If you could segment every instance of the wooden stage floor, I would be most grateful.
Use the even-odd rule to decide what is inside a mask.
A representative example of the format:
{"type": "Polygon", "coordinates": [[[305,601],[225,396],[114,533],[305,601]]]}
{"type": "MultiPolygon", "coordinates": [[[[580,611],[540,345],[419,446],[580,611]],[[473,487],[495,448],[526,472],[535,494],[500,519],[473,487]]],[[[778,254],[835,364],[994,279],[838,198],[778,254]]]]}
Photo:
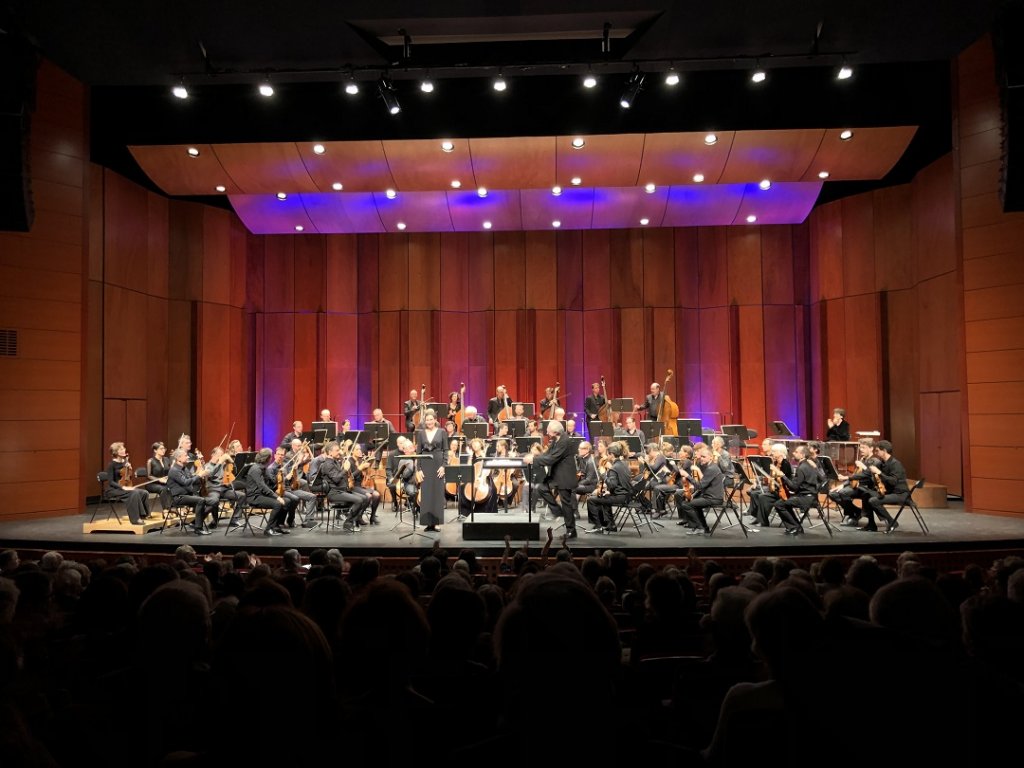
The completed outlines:
{"type": "MultiPolygon", "coordinates": [[[[652,534],[645,525],[640,536],[632,527],[611,535],[585,533],[586,519],[577,522],[580,537],[569,544],[580,555],[596,550],[621,549],[631,556],[680,557],[692,549],[702,556],[746,556],[829,553],[888,553],[905,551],[1005,550],[1024,549],[1024,519],[968,512],[961,503],[952,501],[947,509],[921,509],[931,533],[923,534],[909,509],[905,510],[894,534],[870,533],[835,526],[840,517],[833,511],[833,538],[820,524],[798,537],[785,536],[782,528],[762,529],[745,537],[738,526],[720,529],[711,537],[685,535],[687,529],[664,517],[664,526],[652,534]]],[[[432,548],[436,539],[451,553],[467,547],[484,556],[500,556],[503,546],[500,537],[490,540],[467,540],[463,535],[463,524],[454,521],[455,510],[446,510],[447,523],[437,533],[406,536],[413,529],[407,522],[399,525],[389,505],[382,505],[379,525],[363,527],[359,533],[344,533],[339,529],[294,529],[291,535],[272,537],[234,531],[226,535],[226,520],[207,537],[174,528],[142,534],[82,531],[93,512],[91,507],[79,515],[0,523],[0,548],[96,552],[100,551],[172,553],[179,544],[190,543],[199,552],[231,552],[243,549],[252,552],[272,554],[294,547],[305,554],[314,549],[336,547],[352,555],[414,557],[432,548]]],[[[553,528],[557,548],[562,530],[558,519],[540,522],[541,540],[530,541],[530,552],[538,554],[549,526],[553,528]]],[[[524,513],[477,514],[476,521],[527,520],[524,513]]],[[[513,538],[513,547],[521,547],[523,540],[513,538]]]]}

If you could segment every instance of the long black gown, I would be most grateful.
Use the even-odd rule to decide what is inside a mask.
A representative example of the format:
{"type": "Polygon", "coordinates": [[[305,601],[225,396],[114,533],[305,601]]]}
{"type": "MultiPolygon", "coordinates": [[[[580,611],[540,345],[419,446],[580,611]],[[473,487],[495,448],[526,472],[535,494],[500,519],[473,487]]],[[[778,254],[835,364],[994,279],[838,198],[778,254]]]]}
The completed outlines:
{"type": "Polygon", "coordinates": [[[445,429],[435,428],[433,439],[429,439],[425,429],[416,432],[416,454],[429,454],[430,458],[421,458],[419,464],[423,474],[423,482],[421,487],[420,524],[426,526],[442,524],[445,504],[444,479],[437,477],[437,468],[447,464],[448,440],[445,429]]]}

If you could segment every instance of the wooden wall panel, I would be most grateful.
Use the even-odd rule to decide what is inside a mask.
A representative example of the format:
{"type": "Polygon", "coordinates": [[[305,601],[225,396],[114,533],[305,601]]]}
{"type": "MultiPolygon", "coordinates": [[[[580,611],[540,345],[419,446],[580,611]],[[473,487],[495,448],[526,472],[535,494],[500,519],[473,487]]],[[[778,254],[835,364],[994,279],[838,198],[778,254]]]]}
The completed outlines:
{"type": "Polygon", "coordinates": [[[376,263],[367,264],[365,260],[357,260],[357,235],[330,235],[325,238],[323,279],[325,283],[325,308],[327,312],[350,312],[361,311],[358,305],[359,297],[371,292],[375,300],[377,289],[377,272],[376,263]]]}
{"type": "MultiPolygon", "coordinates": [[[[762,306],[740,306],[738,313],[739,330],[738,339],[739,345],[738,356],[733,363],[738,367],[740,400],[736,415],[738,423],[742,423],[755,430],[761,435],[766,434],[767,413],[766,394],[766,377],[765,334],[762,306]]],[[[760,286],[760,275],[757,274],[757,285],[760,286]]]]}
{"type": "Polygon", "coordinates": [[[559,232],[555,234],[557,254],[554,264],[557,296],[557,307],[562,310],[581,310],[583,306],[583,243],[581,231],[559,232]]]}
{"type": "Polygon", "coordinates": [[[836,298],[844,295],[843,239],[842,232],[842,202],[838,201],[821,206],[816,209],[811,228],[812,272],[811,297],[818,300],[836,298]]]}
{"type": "Polygon", "coordinates": [[[577,431],[585,434],[583,407],[584,400],[590,391],[590,381],[586,376],[584,364],[584,312],[562,312],[564,327],[562,335],[564,340],[563,351],[564,368],[563,395],[561,400],[568,414],[577,413],[577,431]]]}
{"type": "Polygon", "coordinates": [[[439,233],[416,233],[409,236],[408,253],[409,282],[410,288],[409,309],[432,310],[439,309],[441,304],[440,294],[445,284],[441,270],[440,237],[439,233]]]}
{"type": "Polygon", "coordinates": [[[695,308],[699,306],[700,240],[700,229],[693,227],[674,229],[675,277],[675,293],[677,306],[695,308]]]}
{"type": "Polygon", "coordinates": [[[793,279],[794,265],[792,228],[781,226],[760,227],[761,237],[761,276],[762,280],[761,293],[765,304],[794,304],[794,288],[793,279]]]}
{"type": "Polygon", "coordinates": [[[322,312],[325,306],[324,285],[326,271],[325,266],[325,237],[318,235],[303,235],[294,237],[293,250],[293,267],[294,309],[298,312],[322,312]]]}
{"type": "Polygon", "coordinates": [[[232,290],[231,285],[232,276],[231,243],[231,223],[233,216],[227,211],[208,208],[203,211],[202,265],[201,269],[202,281],[201,297],[203,301],[227,305],[231,303],[232,290]]]}
{"type": "Polygon", "coordinates": [[[623,308],[619,313],[619,336],[622,352],[622,374],[621,397],[633,397],[635,402],[642,402],[645,395],[649,393],[652,381],[663,381],[665,373],[653,370],[645,342],[645,321],[644,310],[640,308],[623,308]]]}
{"type": "Polygon", "coordinates": [[[611,282],[610,243],[607,230],[583,230],[582,235],[582,254],[583,306],[585,310],[602,309],[611,306],[611,282]]]}
{"type": "MultiPolygon", "coordinates": [[[[494,264],[494,234],[487,232],[472,232],[463,234],[467,241],[468,255],[466,277],[468,282],[467,299],[464,309],[471,311],[493,310],[495,305],[493,287],[495,283],[494,264]]],[[[555,273],[555,262],[553,258],[545,266],[552,277],[555,273]]]]}
{"type": "Polygon", "coordinates": [[[971,413],[984,414],[1024,413],[1024,381],[1012,381],[1010,382],[982,383],[972,383],[967,386],[969,409],[971,413]]]}
{"type": "Polygon", "coordinates": [[[720,307],[728,304],[728,257],[726,229],[717,227],[699,229],[698,256],[696,267],[698,280],[697,285],[697,307],[720,307]]]}
{"type": "Polygon", "coordinates": [[[672,229],[660,228],[642,231],[643,237],[644,289],[643,302],[645,306],[670,308],[676,305],[675,284],[675,257],[673,248],[674,242],[672,229]]]}
{"type": "Polygon", "coordinates": [[[293,420],[298,419],[308,423],[312,414],[317,414],[320,406],[317,401],[317,382],[318,316],[310,313],[296,313],[293,317],[294,340],[293,345],[294,365],[291,373],[293,380],[293,401],[292,414],[288,418],[288,425],[293,420]]]}
{"type": "MultiPolygon", "coordinates": [[[[800,331],[793,306],[765,306],[763,310],[763,339],[765,422],[782,419],[796,434],[808,434],[800,429],[801,419],[800,398],[798,392],[799,369],[797,365],[797,337],[800,331]]],[[[748,374],[741,356],[741,375],[746,379],[748,374]]],[[[771,434],[769,430],[759,432],[763,435],[771,434]]]]}
{"type": "MultiPolygon", "coordinates": [[[[882,431],[884,427],[883,392],[882,329],[878,294],[848,296],[844,301],[845,326],[843,332],[845,344],[840,348],[844,354],[846,363],[846,377],[848,384],[844,401],[835,403],[846,408],[849,418],[856,419],[857,429],[882,431]]],[[[897,350],[897,354],[904,355],[908,353],[904,350],[897,350]]]]}
{"type": "MultiPolygon", "coordinates": [[[[916,277],[919,282],[957,269],[957,240],[955,206],[955,193],[952,155],[945,155],[919,172],[912,183],[913,229],[916,254],[916,277]]],[[[996,149],[998,155],[998,143],[996,149]]]]}
{"type": "Polygon", "coordinates": [[[700,418],[702,385],[700,347],[700,310],[693,308],[678,308],[676,312],[677,325],[676,340],[677,349],[676,360],[677,373],[680,377],[679,388],[681,417],[692,418],[700,418]]]}
{"type": "MultiPolygon", "coordinates": [[[[325,407],[330,408],[339,421],[349,418],[354,426],[359,426],[369,418],[376,403],[369,403],[368,407],[363,405],[359,397],[362,388],[357,376],[359,356],[355,354],[354,344],[362,346],[360,338],[359,317],[353,314],[330,313],[323,317],[324,335],[327,347],[332,352],[327,354],[325,365],[327,373],[324,387],[314,413],[325,407]]],[[[312,413],[306,418],[312,420],[312,413]]]]}
{"type": "Polygon", "coordinates": [[[526,261],[524,232],[499,232],[494,235],[494,276],[493,288],[495,296],[495,308],[499,310],[518,310],[525,305],[526,287],[525,267],[526,261]]]}
{"type": "Polygon", "coordinates": [[[104,372],[104,395],[109,398],[143,398],[146,391],[146,372],[145,365],[147,341],[147,297],[141,293],[114,285],[108,285],[104,297],[105,317],[104,330],[105,365],[104,372]]]}
{"type": "Polygon", "coordinates": [[[874,217],[873,198],[869,195],[856,195],[842,199],[841,205],[842,222],[843,282],[846,297],[875,292],[874,259],[874,217]]]}
{"type": "Polygon", "coordinates": [[[644,305],[644,278],[643,233],[637,230],[607,230],[609,249],[610,299],[612,307],[639,307],[644,305]]]}
{"type": "Polygon", "coordinates": [[[293,266],[295,238],[290,236],[267,236],[264,246],[264,297],[263,302],[264,310],[269,313],[291,312],[295,310],[294,295],[294,270],[293,266]]]}
{"type": "Polygon", "coordinates": [[[700,378],[701,401],[700,408],[705,427],[712,426],[717,427],[724,423],[730,423],[735,414],[731,397],[731,366],[729,345],[731,336],[729,311],[728,307],[712,307],[699,310],[701,380],[700,378]]]}
{"type": "Polygon", "coordinates": [[[557,305],[558,296],[553,284],[557,280],[556,261],[556,235],[552,232],[525,232],[526,252],[526,308],[539,310],[554,309],[557,305]]]}
{"type": "Polygon", "coordinates": [[[907,211],[912,210],[912,193],[909,184],[876,190],[872,195],[874,203],[873,209],[875,269],[875,287],[878,291],[910,288],[914,285],[916,259],[907,257],[914,253],[913,240],[913,222],[907,211]]]}
{"type": "Polygon", "coordinates": [[[378,315],[379,321],[378,346],[378,395],[376,403],[395,424],[396,428],[401,428],[401,423],[405,421],[401,416],[401,404],[407,397],[414,384],[408,381],[408,369],[404,361],[406,350],[402,338],[401,326],[402,318],[400,312],[383,312],[378,315]]]}
{"type": "Polygon", "coordinates": [[[727,239],[729,304],[760,305],[762,301],[762,257],[760,228],[743,228],[737,227],[728,229],[727,239]]]}

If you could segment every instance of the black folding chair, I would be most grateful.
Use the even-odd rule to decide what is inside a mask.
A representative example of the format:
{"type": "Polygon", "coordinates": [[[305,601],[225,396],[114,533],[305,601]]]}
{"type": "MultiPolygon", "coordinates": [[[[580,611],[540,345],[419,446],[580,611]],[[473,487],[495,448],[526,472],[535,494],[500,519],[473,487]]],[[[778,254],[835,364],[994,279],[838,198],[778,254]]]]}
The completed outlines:
{"type": "Polygon", "coordinates": [[[104,520],[108,520],[112,514],[120,526],[121,520],[117,512],[116,506],[119,500],[113,497],[109,491],[109,474],[105,471],[97,473],[97,481],[100,486],[100,499],[93,512],[90,522],[94,522],[97,514],[104,505],[109,509],[104,520]]]}
{"type": "Polygon", "coordinates": [[[893,519],[895,525],[905,508],[909,508],[916,519],[923,533],[926,535],[930,532],[917,504],[913,499],[914,491],[923,487],[925,483],[925,478],[921,478],[915,483],[898,509],[893,519]]]}
{"type": "Polygon", "coordinates": [[[831,480],[826,477],[819,485],[811,505],[802,509],[797,523],[802,526],[805,521],[809,529],[824,525],[830,537],[834,536],[833,529],[828,519],[827,507],[823,507],[820,500],[823,493],[826,499],[828,498],[827,494],[831,484],[831,480]],[[817,509],[821,522],[817,524],[810,523],[810,512],[817,509]]]}

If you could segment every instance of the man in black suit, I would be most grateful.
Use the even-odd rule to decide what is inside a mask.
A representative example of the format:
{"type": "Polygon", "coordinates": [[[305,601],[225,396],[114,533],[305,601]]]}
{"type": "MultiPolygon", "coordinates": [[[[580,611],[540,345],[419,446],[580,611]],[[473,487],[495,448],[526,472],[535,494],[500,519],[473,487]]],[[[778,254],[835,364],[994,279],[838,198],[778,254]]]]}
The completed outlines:
{"type": "Polygon", "coordinates": [[[409,399],[403,403],[403,410],[405,418],[406,432],[413,432],[416,427],[414,420],[414,416],[420,411],[421,405],[419,398],[419,393],[415,390],[411,390],[409,399]]]}
{"type": "Polygon", "coordinates": [[[676,492],[677,506],[680,518],[677,524],[691,526],[688,533],[710,535],[710,529],[706,520],[705,508],[721,506],[723,502],[724,476],[706,444],[701,442],[694,448],[694,460],[701,470],[702,476],[700,480],[695,482],[691,500],[686,502],[684,489],[676,492]]]}
{"type": "Polygon", "coordinates": [[[206,496],[199,496],[201,477],[209,474],[204,468],[196,473],[191,472],[192,465],[188,463],[188,455],[184,449],[179,448],[174,451],[173,456],[174,462],[168,472],[168,479],[167,488],[172,497],[172,506],[193,508],[195,514],[193,526],[194,533],[208,536],[211,532],[205,528],[204,521],[208,512],[216,507],[216,501],[206,496]]]}
{"type": "Polygon", "coordinates": [[[599,419],[599,412],[602,406],[606,404],[606,400],[600,393],[600,384],[595,381],[592,385],[592,394],[585,399],[584,405],[584,409],[586,416],[586,420],[588,431],[590,423],[599,419]]]}
{"type": "Polygon", "coordinates": [[[534,464],[548,468],[547,482],[541,485],[539,496],[549,507],[554,515],[563,515],[567,538],[577,538],[573,492],[577,483],[575,458],[576,454],[571,448],[571,439],[565,435],[563,426],[559,421],[548,421],[547,434],[551,440],[547,451],[539,454],[527,454],[522,458],[526,464],[534,464]],[[558,497],[557,502],[552,492],[553,487],[558,489],[558,497]]]}
{"type": "Polygon", "coordinates": [[[850,440],[850,425],[845,419],[845,409],[837,407],[833,412],[833,416],[827,420],[827,424],[828,428],[826,436],[826,441],[833,442],[845,442],[850,440]]]}

